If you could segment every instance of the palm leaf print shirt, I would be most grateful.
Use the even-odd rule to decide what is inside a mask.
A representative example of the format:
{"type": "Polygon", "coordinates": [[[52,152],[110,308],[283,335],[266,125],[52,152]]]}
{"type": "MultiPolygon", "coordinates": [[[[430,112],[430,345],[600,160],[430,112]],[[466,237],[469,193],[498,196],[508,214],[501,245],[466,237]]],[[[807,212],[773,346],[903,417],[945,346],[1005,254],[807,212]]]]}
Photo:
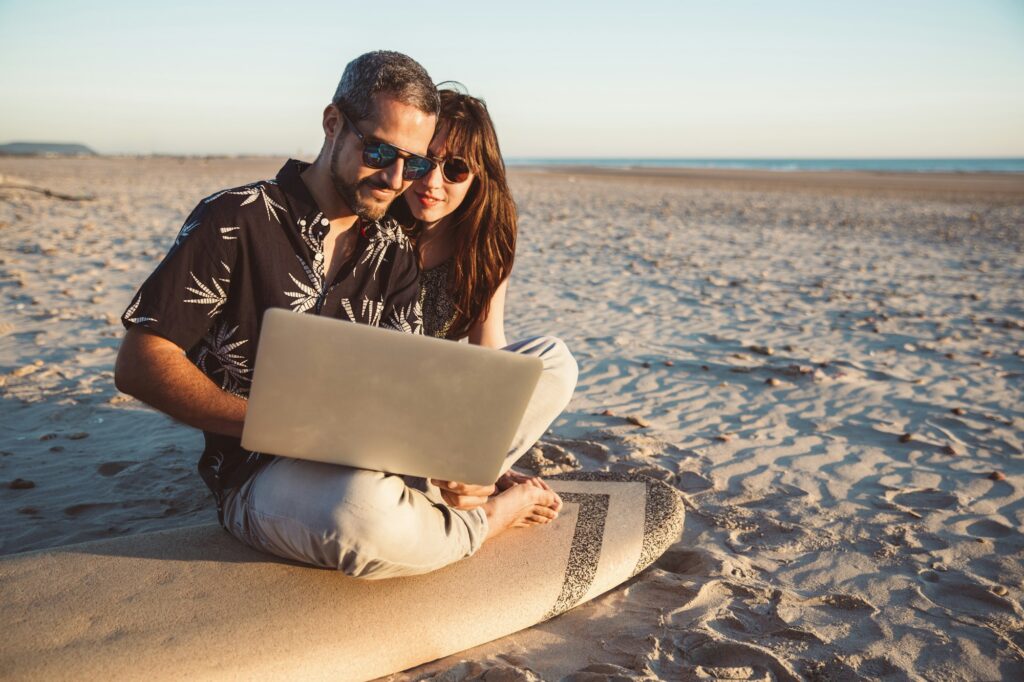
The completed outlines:
{"type": "MultiPolygon", "coordinates": [[[[388,218],[375,222],[360,222],[357,247],[332,282],[325,282],[323,242],[330,225],[299,175],[309,164],[290,159],[273,179],[221,191],[202,200],[190,214],[162,262],[139,289],[121,319],[126,328],[139,325],[184,349],[189,359],[221,389],[244,398],[248,396],[263,312],[274,307],[422,334],[417,261],[412,245],[397,223],[388,218]]],[[[205,448],[199,460],[199,472],[221,506],[222,494],[241,485],[272,457],[242,449],[239,439],[205,431],[205,448]]]]}

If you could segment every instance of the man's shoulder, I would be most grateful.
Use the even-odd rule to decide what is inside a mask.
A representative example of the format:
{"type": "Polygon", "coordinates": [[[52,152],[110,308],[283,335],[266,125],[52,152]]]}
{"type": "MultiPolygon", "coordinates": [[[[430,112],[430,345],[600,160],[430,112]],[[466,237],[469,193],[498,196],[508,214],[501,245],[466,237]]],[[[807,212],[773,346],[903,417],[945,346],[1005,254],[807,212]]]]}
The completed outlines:
{"type": "Polygon", "coordinates": [[[263,179],[239,186],[219,190],[202,199],[196,208],[210,217],[229,218],[250,216],[280,222],[287,212],[283,198],[283,193],[276,179],[263,179]]]}

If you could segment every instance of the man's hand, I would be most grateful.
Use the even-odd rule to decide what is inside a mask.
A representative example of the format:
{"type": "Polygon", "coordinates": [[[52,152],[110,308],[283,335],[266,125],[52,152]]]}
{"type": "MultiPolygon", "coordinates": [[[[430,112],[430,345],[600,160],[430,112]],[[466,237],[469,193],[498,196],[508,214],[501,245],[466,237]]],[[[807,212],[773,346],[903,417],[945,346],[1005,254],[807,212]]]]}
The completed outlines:
{"type": "MultiPolygon", "coordinates": [[[[516,485],[528,485],[548,491],[554,492],[550,486],[539,477],[527,475],[510,469],[497,480],[496,486],[499,491],[504,491],[516,485]]],[[[555,512],[561,511],[562,503],[561,498],[555,493],[556,503],[555,512]]]]}
{"type": "Polygon", "coordinates": [[[497,490],[495,485],[484,486],[467,484],[458,482],[430,479],[430,482],[438,487],[445,502],[451,507],[462,510],[472,510],[485,504],[490,496],[494,494],[497,490]]]}

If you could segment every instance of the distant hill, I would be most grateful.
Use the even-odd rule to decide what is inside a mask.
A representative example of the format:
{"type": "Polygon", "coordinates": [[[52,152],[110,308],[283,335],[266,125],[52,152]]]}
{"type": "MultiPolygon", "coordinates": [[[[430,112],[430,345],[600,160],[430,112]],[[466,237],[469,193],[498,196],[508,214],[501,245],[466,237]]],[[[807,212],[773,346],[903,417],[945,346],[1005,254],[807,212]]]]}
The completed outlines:
{"type": "Polygon", "coordinates": [[[83,144],[57,143],[16,142],[0,145],[0,155],[59,156],[96,156],[96,152],[83,144]]]}

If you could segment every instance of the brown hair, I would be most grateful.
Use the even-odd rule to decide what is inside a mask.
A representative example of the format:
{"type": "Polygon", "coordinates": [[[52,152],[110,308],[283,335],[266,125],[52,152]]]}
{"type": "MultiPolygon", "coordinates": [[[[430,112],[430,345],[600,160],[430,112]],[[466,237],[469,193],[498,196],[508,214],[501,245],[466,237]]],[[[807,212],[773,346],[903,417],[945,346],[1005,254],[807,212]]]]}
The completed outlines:
{"type": "MultiPolygon", "coordinates": [[[[514,259],[517,231],[517,210],[506,181],[505,167],[493,125],[485,104],[482,100],[451,89],[441,89],[438,127],[447,126],[446,152],[448,156],[460,156],[466,160],[474,174],[472,184],[463,202],[450,217],[452,223],[450,229],[456,230],[456,246],[448,283],[448,290],[458,309],[449,333],[456,338],[465,336],[473,325],[488,314],[491,299],[499,286],[511,273],[514,259]]],[[[402,224],[410,226],[414,242],[419,235],[420,227],[412,216],[405,200],[393,202],[391,211],[402,224]]]]}

